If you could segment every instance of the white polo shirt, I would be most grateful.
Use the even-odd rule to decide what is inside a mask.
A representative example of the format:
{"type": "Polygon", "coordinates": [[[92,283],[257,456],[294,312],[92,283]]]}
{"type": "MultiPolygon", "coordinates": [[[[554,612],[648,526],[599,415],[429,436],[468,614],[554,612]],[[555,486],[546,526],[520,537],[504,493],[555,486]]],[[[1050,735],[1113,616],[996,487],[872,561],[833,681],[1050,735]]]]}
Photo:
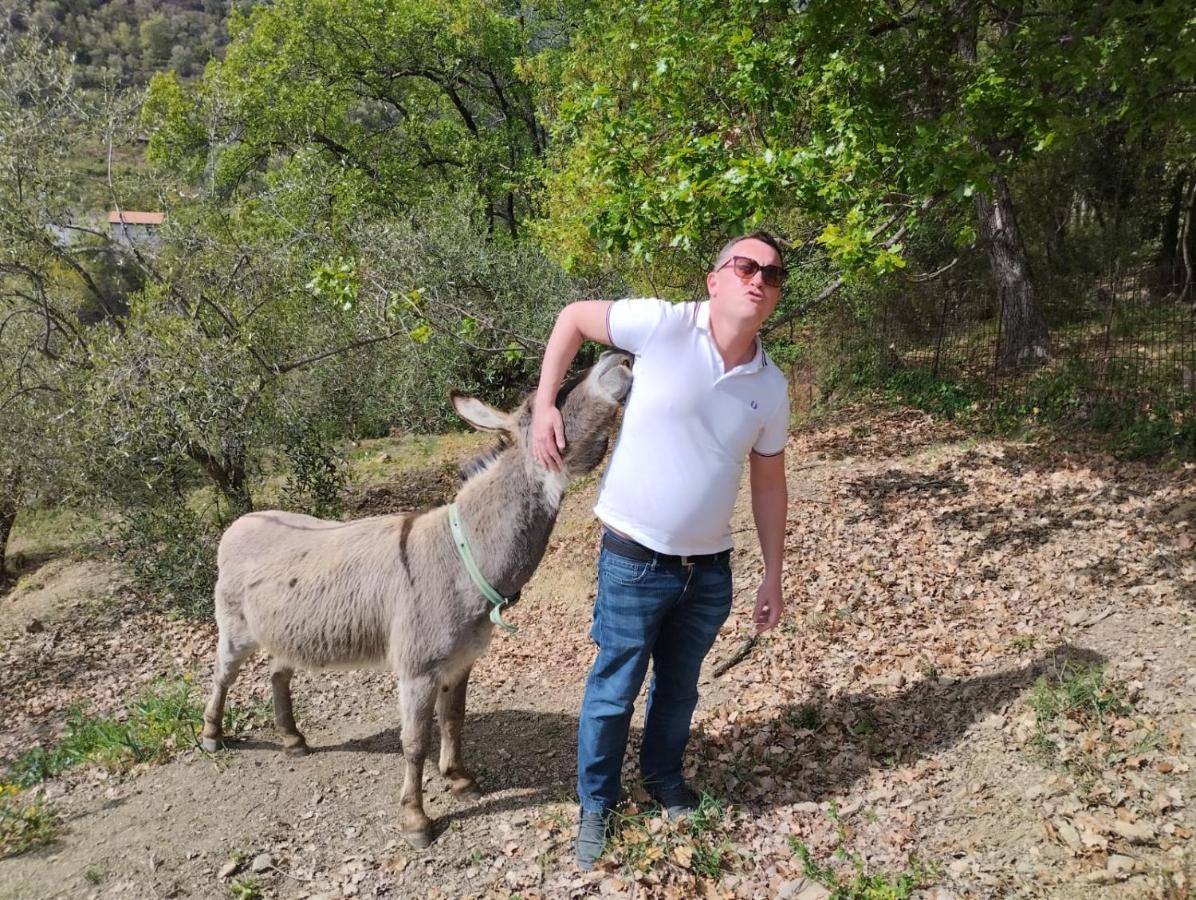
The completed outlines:
{"type": "Polygon", "coordinates": [[[626,404],[621,430],[604,475],[594,512],[601,521],[657,552],[686,555],[716,553],[731,547],[730,521],[745,460],[750,451],[774,456],[784,450],[788,431],[788,381],[764,352],[758,337],[754,359],[727,371],[709,330],[709,301],[675,304],[652,298],[619,300],[610,306],[606,325],[612,345],[636,355],[632,388],[626,404]]]}

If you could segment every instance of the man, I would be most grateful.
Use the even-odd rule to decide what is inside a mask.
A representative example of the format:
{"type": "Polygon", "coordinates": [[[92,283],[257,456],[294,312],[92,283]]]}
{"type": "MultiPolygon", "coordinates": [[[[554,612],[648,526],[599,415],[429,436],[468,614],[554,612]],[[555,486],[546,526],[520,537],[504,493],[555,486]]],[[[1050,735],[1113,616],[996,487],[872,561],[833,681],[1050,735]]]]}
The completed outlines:
{"type": "Polygon", "coordinates": [[[635,353],[634,381],[619,436],[604,476],[595,512],[605,526],[591,636],[600,649],[588,679],[579,718],[578,787],[581,809],[576,851],[579,867],[589,871],[602,853],[609,814],[619,799],[621,769],[633,706],[651,660],[653,665],[640,758],[641,774],[650,793],[672,819],[693,812],[697,801],[682,779],[682,759],[696,702],[699,669],[730,609],[732,596],[729,554],[732,543],[729,525],[745,457],[749,458],[752,507],[765,567],[753,615],[758,633],[776,625],[783,607],[781,577],[787,498],[783,453],[788,427],[787,381],[763,351],[758,329],[776,307],[786,273],[779,244],[765,232],[754,232],[726,243],[705,279],[709,301],[674,304],[654,299],[576,302],[560,312],[546,349],[534,410],[533,454],[548,469],[559,471],[564,441],[562,420],[552,401],[584,338],[635,353]]]}

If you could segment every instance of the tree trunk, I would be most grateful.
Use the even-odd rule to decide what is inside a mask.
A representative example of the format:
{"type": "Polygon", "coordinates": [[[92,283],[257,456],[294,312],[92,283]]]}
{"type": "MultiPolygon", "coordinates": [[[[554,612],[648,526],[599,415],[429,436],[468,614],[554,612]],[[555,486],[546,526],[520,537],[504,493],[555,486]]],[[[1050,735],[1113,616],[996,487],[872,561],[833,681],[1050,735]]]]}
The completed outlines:
{"type": "Polygon", "coordinates": [[[1046,234],[1045,250],[1048,269],[1055,274],[1067,274],[1070,269],[1066,248],[1067,228],[1071,205],[1071,201],[1063,210],[1056,209],[1053,215],[1054,227],[1046,234]]]}
{"type": "Polygon", "coordinates": [[[1188,195],[1179,241],[1181,257],[1181,265],[1178,273],[1181,277],[1177,291],[1180,301],[1193,302],[1196,297],[1196,179],[1194,179],[1188,195]]]}
{"type": "Polygon", "coordinates": [[[4,585],[7,579],[6,562],[7,544],[13,528],[19,505],[19,471],[14,469],[0,474],[0,586],[4,585]]]}
{"type": "Polygon", "coordinates": [[[508,191],[506,195],[506,203],[508,223],[509,230],[513,241],[518,240],[519,235],[516,215],[515,200],[513,192],[508,191]]]}
{"type": "Polygon", "coordinates": [[[1184,214],[1185,192],[1187,173],[1182,170],[1174,179],[1167,192],[1167,211],[1162,220],[1160,231],[1160,242],[1158,262],[1159,286],[1164,293],[1176,290],[1184,283],[1183,260],[1182,250],[1179,244],[1184,214]]]}
{"type": "Polygon", "coordinates": [[[987,245],[991,269],[1000,300],[1002,335],[999,362],[1001,369],[1012,370],[1041,365],[1051,357],[1051,347],[1048,330],[1042,317],[1024,243],[1017,224],[1013,202],[1005,178],[997,175],[992,180],[994,190],[991,198],[975,194],[974,203],[981,233],[987,245]]]}
{"type": "MultiPolygon", "coordinates": [[[[1042,365],[1051,355],[1049,335],[1041,313],[1025,247],[1017,222],[1012,196],[1005,175],[996,170],[990,179],[992,197],[974,194],[974,205],[980,231],[987,245],[991,268],[1001,302],[1002,343],[999,354],[999,367],[1005,370],[1042,365]]],[[[978,0],[956,0],[952,9],[957,24],[956,51],[960,59],[969,66],[977,65],[978,0]]],[[[991,159],[999,159],[999,148],[989,146],[980,136],[972,135],[974,146],[984,147],[991,159]]],[[[1004,38],[1021,5],[1014,4],[1015,8],[998,29],[1004,38]]]]}
{"type": "Polygon", "coordinates": [[[206,448],[192,443],[188,448],[188,454],[213,482],[230,506],[230,518],[234,518],[253,510],[252,500],[249,490],[243,455],[225,445],[219,458],[206,448]]]}

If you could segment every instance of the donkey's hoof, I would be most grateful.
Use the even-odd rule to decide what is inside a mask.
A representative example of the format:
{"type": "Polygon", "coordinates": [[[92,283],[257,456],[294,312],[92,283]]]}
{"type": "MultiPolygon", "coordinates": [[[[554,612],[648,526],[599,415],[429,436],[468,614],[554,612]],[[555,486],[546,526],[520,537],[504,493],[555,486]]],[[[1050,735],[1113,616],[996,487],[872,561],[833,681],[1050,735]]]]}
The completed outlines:
{"type": "Polygon", "coordinates": [[[431,828],[419,831],[406,831],[402,832],[403,836],[414,849],[420,850],[425,849],[431,844],[433,836],[431,828]]]}
{"type": "Polygon", "coordinates": [[[205,737],[201,737],[200,744],[203,750],[210,753],[215,753],[222,749],[223,743],[220,738],[205,737]]]}
{"type": "Polygon", "coordinates": [[[475,799],[479,798],[483,795],[483,791],[476,781],[471,781],[458,785],[454,785],[450,788],[453,796],[464,799],[475,799]]]}
{"type": "Polygon", "coordinates": [[[287,756],[294,757],[300,757],[308,755],[310,753],[310,749],[306,743],[302,743],[291,746],[284,746],[284,752],[287,756]]]}

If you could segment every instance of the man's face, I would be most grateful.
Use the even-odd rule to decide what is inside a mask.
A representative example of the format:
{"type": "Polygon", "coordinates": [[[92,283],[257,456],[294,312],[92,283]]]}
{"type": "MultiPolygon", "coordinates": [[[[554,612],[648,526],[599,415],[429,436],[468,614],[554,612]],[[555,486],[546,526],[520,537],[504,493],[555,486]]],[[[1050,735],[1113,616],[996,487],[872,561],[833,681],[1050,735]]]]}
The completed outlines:
{"type": "Polygon", "coordinates": [[[735,319],[756,330],[774,310],[780,298],[781,288],[765,285],[763,273],[758,271],[745,281],[739,276],[731,260],[736,256],[752,259],[761,266],[782,264],[778,252],[767,244],[756,239],[745,239],[734,245],[726,262],[707,275],[707,286],[713,312],[716,309],[721,317],[735,319]]]}

